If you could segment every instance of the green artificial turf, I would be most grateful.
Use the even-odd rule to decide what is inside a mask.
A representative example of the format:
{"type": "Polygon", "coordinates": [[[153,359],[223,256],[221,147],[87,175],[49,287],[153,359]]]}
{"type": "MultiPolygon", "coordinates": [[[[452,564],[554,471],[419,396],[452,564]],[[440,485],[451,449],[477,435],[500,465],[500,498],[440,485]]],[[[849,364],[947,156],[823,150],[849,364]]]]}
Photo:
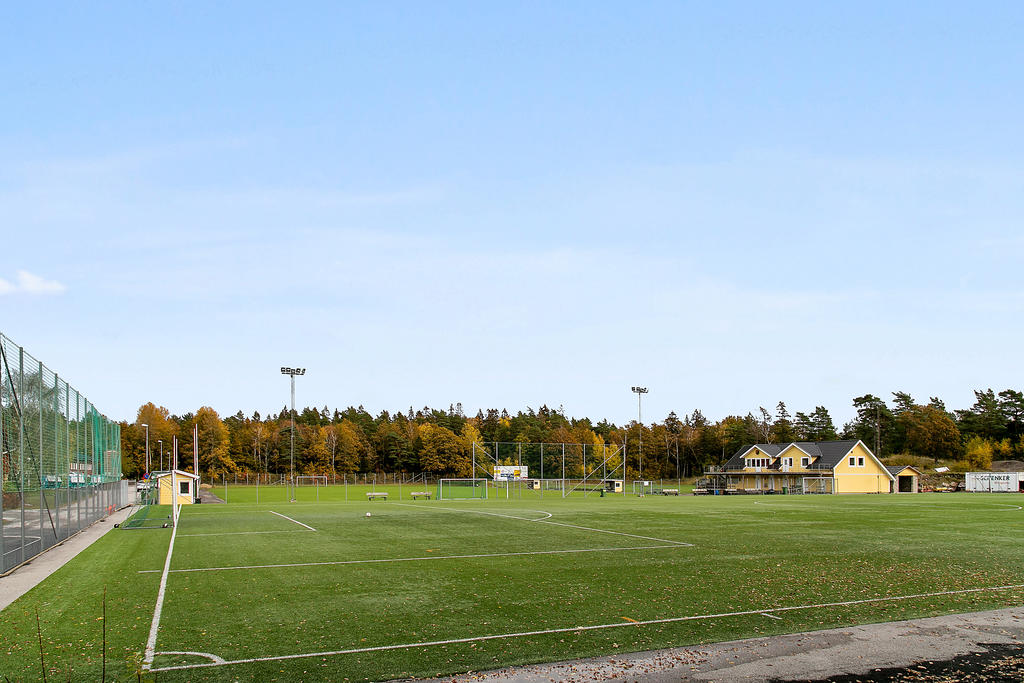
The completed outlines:
{"type": "MultiPolygon", "coordinates": [[[[424,487],[374,487],[389,492],[389,501],[366,501],[367,487],[301,488],[293,504],[282,487],[254,487],[227,487],[227,504],[185,507],[177,530],[171,570],[212,568],[216,571],[169,573],[156,651],[208,653],[229,661],[391,646],[397,648],[146,673],[139,671],[172,530],[120,530],[111,532],[0,615],[0,671],[13,681],[41,679],[35,614],[38,608],[45,663],[53,680],[99,678],[102,656],[100,608],[106,587],[107,679],[164,681],[377,680],[454,672],[1010,606],[1024,603],[1024,588],[920,596],[926,594],[1024,584],[1024,495],[932,494],[883,496],[585,497],[527,491],[468,501],[411,501],[408,494],[424,487]],[[465,642],[406,647],[419,643],[460,639],[465,642]]],[[[155,668],[210,662],[201,656],[157,654],[155,668]]]]}

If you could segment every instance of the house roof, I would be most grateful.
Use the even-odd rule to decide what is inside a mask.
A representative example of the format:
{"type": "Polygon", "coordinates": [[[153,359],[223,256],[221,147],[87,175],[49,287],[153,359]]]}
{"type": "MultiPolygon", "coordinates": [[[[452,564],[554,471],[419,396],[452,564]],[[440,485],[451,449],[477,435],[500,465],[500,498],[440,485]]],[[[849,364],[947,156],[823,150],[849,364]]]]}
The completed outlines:
{"type": "Polygon", "coordinates": [[[172,472],[178,476],[183,476],[198,480],[200,477],[193,473],[180,470],[172,470],[174,471],[160,472],[153,473],[153,477],[158,479],[169,476],[173,473],[172,472]]]}
{"type": "Polygon", "coordinates": [[[911,470],[918,475],[922,474],[918,469],[914,467],[909,465],[897,466],[888,466],[887,464],[886,468],[891,474],[895,476],[908,469],[911,470]]]}
{"type": "Polygon", "coordinates": [[[815,459],[813,464],[822,465],[834,468],[858,442],[858,440],[840,440],[836,441],[814,441],[793,442],[778,444],[755,444],[742,446],[726,463],[725,468],[742,468],[744,457],[748,452],[755,448],[773,457],[791,446],[795,446],[815,459]]]}

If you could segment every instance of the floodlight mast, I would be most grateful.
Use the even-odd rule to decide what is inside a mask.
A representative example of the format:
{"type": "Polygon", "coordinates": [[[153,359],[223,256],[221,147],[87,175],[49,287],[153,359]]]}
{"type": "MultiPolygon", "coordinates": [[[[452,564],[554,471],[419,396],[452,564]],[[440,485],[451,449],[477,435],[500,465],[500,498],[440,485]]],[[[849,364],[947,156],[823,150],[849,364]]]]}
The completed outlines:
{"type": "Polygon", "coordinates": [[[637,394],[638,398],[638,416],[639,438],[639,476],[642,481],[642,418],[641,403],[642,395],[648,393],[648,388],[638,386],[634,386],[630,388],[632,392],[637,394]]]}
{"type": "Polygon", "coordinates": [[[291,502],[295,502],[294,475],[294,443],[295,421],[295,375],[305,375],[305,368],[280,367],[281,374],[290,375],[291,391],[291,408],[290,453],[290,480],[291,494],[290,498],[291,502]]]}

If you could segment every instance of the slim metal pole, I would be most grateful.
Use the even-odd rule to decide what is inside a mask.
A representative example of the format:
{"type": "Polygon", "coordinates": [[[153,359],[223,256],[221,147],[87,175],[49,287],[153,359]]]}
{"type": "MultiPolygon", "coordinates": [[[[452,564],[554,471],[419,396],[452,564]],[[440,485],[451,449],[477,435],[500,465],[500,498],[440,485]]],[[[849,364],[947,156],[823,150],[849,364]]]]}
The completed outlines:
{"type": "Polygon", "coordinates": [[[150,425],[146,424],[141,425],[145,428],[146,435],[145,442],[145,473],[148,473],[150,468],[150,460],[149,437],[149,426],[150,425]]]}
{"type": "Polygon", "coordinates": [[[42,409],[43,403],[42,396],[43,374],[43,364],[38,360],[37,403],[38,418],[37,422],[39,434],[38,447],[38,468],[40,501],[39,514],[39,546],[41,551],[45,546],[43,539],[44,536],[43,513],[47,506],[45,499],[45,493],[43,485],[44,479],[44,460],[42,414],[42,409]]]}
{"type": "MultiPolygon", "coordinates": [[[[24,455],[24,422],[23,405],[18,405],[18,423],[19,435],[18,439],[19,461],[19,469],[20,517],[21,541],[19,557],[19,563],[23,563],[25,559],[25,545],[26,541],[25,526],[25,478],[24,455]]],[[[24,392],[24,352],[23,347],[19,347],[18,392],[23,402],[24,392]]]]}
{"type": "Polygon", "coordinates": [[[290,376],[291,380],[291,407],[290,454],[290,477],[291,499],[293,503],[296,499],[295,494],[294,467],[294,444],[295,422],[295,378],[294,374],[290,376]]]}

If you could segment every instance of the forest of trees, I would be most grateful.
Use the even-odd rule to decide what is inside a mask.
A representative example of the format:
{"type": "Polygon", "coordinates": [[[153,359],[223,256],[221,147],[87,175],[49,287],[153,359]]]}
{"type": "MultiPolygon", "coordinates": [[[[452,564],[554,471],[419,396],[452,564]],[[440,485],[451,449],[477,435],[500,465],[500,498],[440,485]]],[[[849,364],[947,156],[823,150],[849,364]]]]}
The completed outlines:
{"type": "MultiPolygon", "coordinates": [[[[889,402],[868,393],[853,400],[857,418],[837,429],[826,407],[792,414],[782,401],[771,411],[765,409],[712,422],[698,410],[679,418],[673,411],[661,423],[616,425],[605,421],[566,417],[561,409],[529,408],[514,415],[493,409],[466,416],[460,403],[445,410],[429,409],[372,415],[361,407],[338,410],[305,408],[295,415],[295,474],[340,474],[382,472],[425,472],[448,476],[470,476],[471,444],[485,442],[558,443],[625,446],[628,479],[637,477],[642,443],[644,478],[672,478],[700,474],[707,465],[720,464],[744,444],[803,440],[860,439],[882,457],[901,454],[962,463],[964,468],[987,469],[994,460],[1024,459],[1024,393],[1008,389],[997,393],[990,389],[975,392],[976,401],[970,409],[950,412],[937,397],[920,404],[905,392],[895,392],[889,402]]],[[[209,406],[179,417],[149,402],[141,407],[134,422],[121,425],[123,471],[128,478],[140,475],[145,467],[145,424],[149,425],[151,468],[159,469],[160,440],[168,464],[173,436],[179,439],[179,463],[191,469],[193,426],[198,425],[199,461],[203,477],[240,473],[288,473],[290,460],[291,416],[286,406],[277,415],[237,414],[223,418],[209,406]]]]}

